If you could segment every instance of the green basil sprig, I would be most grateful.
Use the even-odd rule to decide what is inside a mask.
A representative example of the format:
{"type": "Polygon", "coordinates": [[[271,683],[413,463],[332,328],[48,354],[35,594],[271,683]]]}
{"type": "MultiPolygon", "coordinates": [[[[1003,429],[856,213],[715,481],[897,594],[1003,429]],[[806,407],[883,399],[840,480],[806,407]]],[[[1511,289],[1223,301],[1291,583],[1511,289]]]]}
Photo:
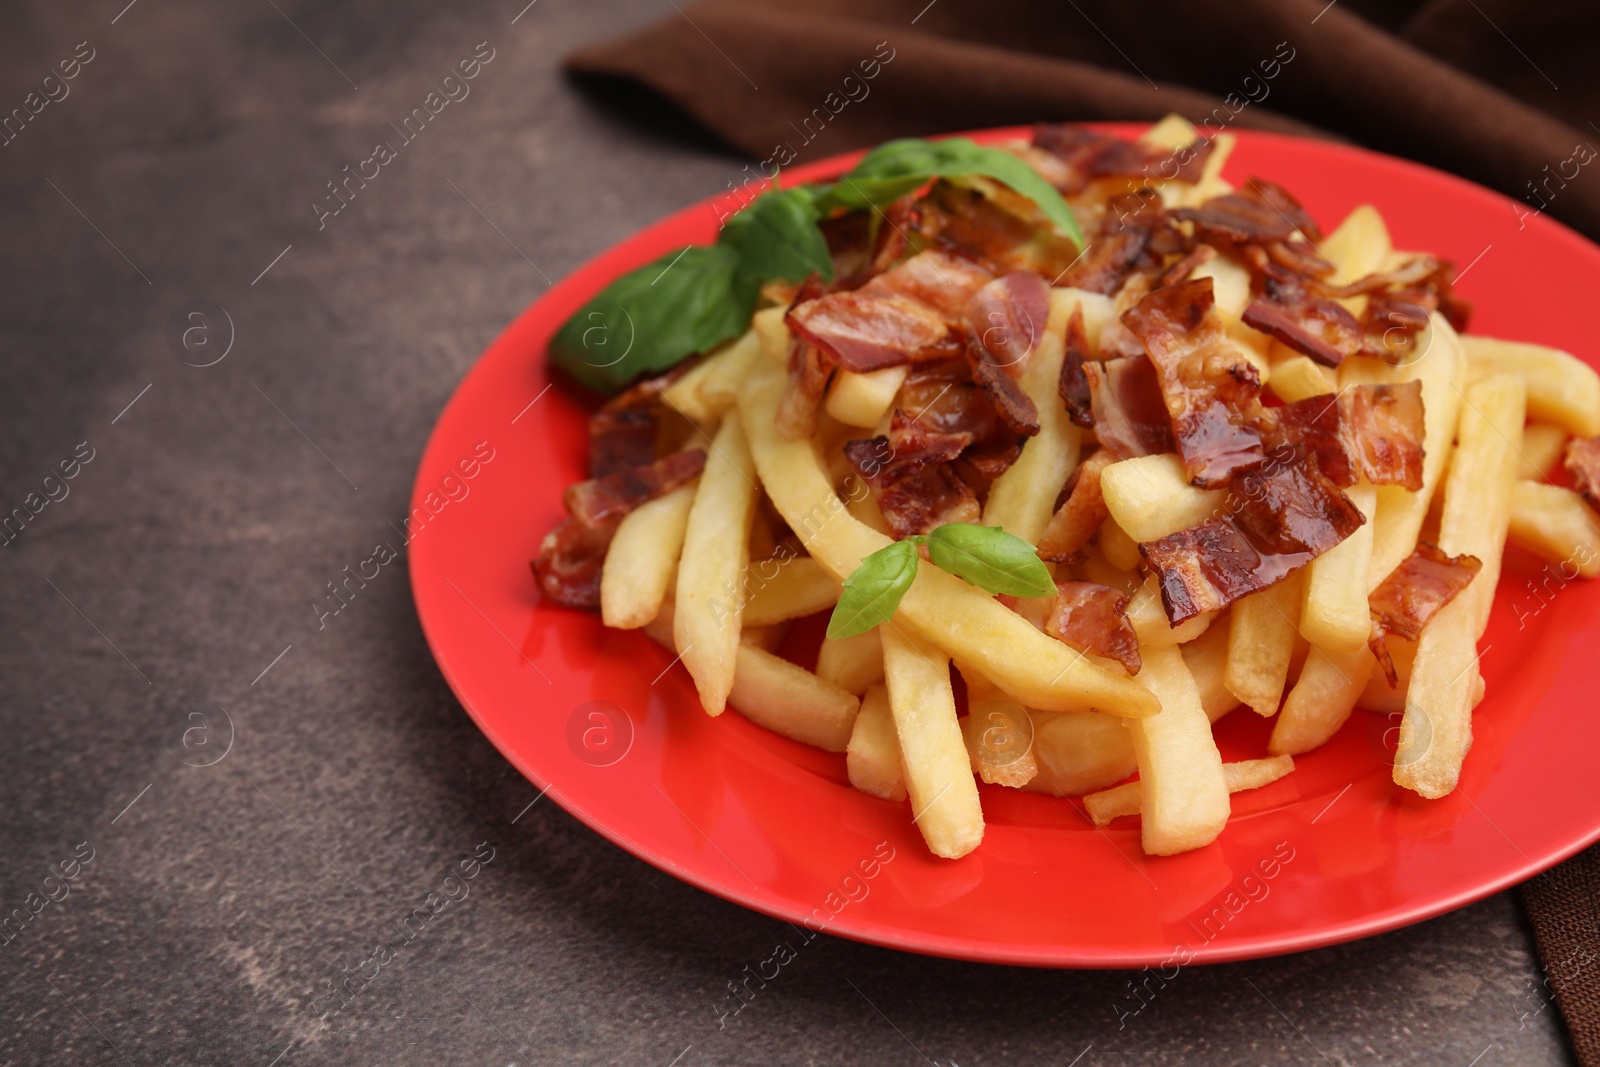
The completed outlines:
{"type": "Polygon", "coordinates": [[[918,559],[917,545],[926,543],[931,563],[993,593],[1021,597],[1047,596],[1055,591],[1054,581],[1032,544],[999,528],[953,522],[936,527],[930,534],[897,541],[863,558],[857,568],[844,582],[828,626],[827,637],[836,639],[858,635],[891,618],[915,579],[918,559]]]}
{"type": "Polygon", "coordinates": [[[661,373],[693,354],[705,352],[741,333],[749,323],[762,284],[775,280],[801,282],[813,273],[831,281],[834,268],[818,222],[833,212],[867,209],[890,202],[934,178],[988,177],[1037,202],[1045,217],[1082,247],[1084,241],[1071,211],[1056,189],[1019,157],[957,137],[940,141],[901,139],[877,146],[837,183],[768,191],[731,218],[711,246],[689,246],[618,278],[576,312],[549,341],[550,360],[588,387],[607,394],[618,392],[641,375],[661,373]]]}

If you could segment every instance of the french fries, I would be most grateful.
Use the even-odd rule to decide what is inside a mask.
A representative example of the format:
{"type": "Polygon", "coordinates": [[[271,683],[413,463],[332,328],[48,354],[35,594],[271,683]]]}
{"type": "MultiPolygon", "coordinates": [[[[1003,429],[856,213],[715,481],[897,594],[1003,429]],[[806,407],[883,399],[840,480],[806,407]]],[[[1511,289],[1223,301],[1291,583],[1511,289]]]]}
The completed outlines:
{"type": "Polygon", "coordinates": [[[1033,723],[1027,710],[1012,700],[1000,696],[972,704],[969,714],[961,720],[963,736],[974,772],[984,781],[1016,788],[1026,785],[1037,773],[1037,763],[1033,747],[1033,723]]]}
{"type": "MultiPolygon", "coordinates": [[[[1227,789],[1230,794],[1261,787],[1281,779],[1293,770],[1292,757],[1283,755],[1222,764],[1227,789]]],[[[1136,780],[1113,788],[1089,794],[1084,797],[1085,808],[1095,826],[1106,826],[1116,818],[1140,813],[1142,802],[1142,784],[1136,780]]]]}
{"type": "Polygon", "coordinates": [[[888,698],[903,761],[905,780],[915,819],[931,851],[940,857],[959,858],[975,849],[983,837],[984,821],[969,758],[957,719],[947,657],[936,645],[919,637],[901,633],[897,627],[886,627],[882,635],[888,698]]]}
{"type": "Polygon", "coordinates": [[[852,786],[861,791],[891,801],[901,801],[908,797],[902,767],[902,757],[886,686],[874,683],[863,696],[847,749],[847,773],[852,786]]]}
{"type": "Polygon", "coordinates": [[[819,653],[816,671],[819,676],[853,693],[862,694],[872,685],[884,679],[882,646],[877,627],[860,634],[845,638],[824,638],[819,653]]]}
{"type": "Polygon", "coordinates": [[[1102,492],[1111,516],[1122,530],[1137,543],[1151,542],[1194,525],[1221,512],[1226,505],[1225,490],[1200,490],[1189,485],[1181,458],[1173,454],[1159,454],[1128,459],[1108,465],[1101,473],[1102,492]]]}
{"type": "Polygon", "coordinates": [[[742,599],[736,591],[748,563],[748,541],[755,504],[754,464],[740,419],[726,419],[713,441],[687,520],[676,590],[675,644],[709,714],[721,714],[733,684],[743,610],[742,599]]]}
{"type": "Polygon", "coordinates": [[[721,351],[699,363],[665,390],[662,397],[668,405],[696,423],[707,424],[717,421],[734,405],[739,385],[751,366],[761,355],[761,343],[753,327],[721,351]]]}
{"type": "Polygon", "coordinates": [[[606,626],[621,629],[636,629],[656,618],[677,569],[690,509],[696,493],[694,486],[685,486],[634,509],[620,523],[602,568],[601,593],[602,618],[606,626]]]}
{"type": "Polygon", "coordinates": [[[1509,522],[1517,454],[1526,415],[1527,383],[1521,375],[1496,372],[1477,377],[1465,390],[1458,429],[1459,441],[1445,489],[1439,548],[1449,555],[1474,554],[1483,565],[1468,587],[1437,614],[1419,638],[1395,760],[1394,781],[1426,797],[1437,798],[1454,790],[1471,740],[1471,715],[1479,684],[1476,643],[1485,628],[1499,572],[1509,522]]]}
{"type": "Polygon", "coordinates": [[[1517,475],[1518,480],[1544,481],[1560,462],[1565,446],[1571,435],[1564,428],[1542,423],[1531,423],[1525,429],[1519,456],[1517,475]]]}
{"type": "Polygon", "coordinates": [[[1267,750],[1275,754],[1301,754],[1319,746],[1331,738],[1350,716],[1375,667],[1373,656],[1365,645],[1351,650],[1326,650],[1313,644],[1299,677],[1277,717],[1267,750]]]}
{"type": "Polygon", "coordinates": [[[1137,769],[1132,735],[1124,719],[1092,712],[1064,712],[1059,714],[1035,713],[1034,734],[1035,775],[1022,789],[1058,796],[1078,796],[1123,780],[1137,769]]]}
{"type": "Polygon", "coordinates": [[[782,658],[756,647],[742,645],[737,652],[737,667],[729,697],[732,706],[750,720],[774,732],[827,751],[846,752],[860,705],[857,697],[782,658]]]}
{"type": "Polygon", "coordinates": [[[1548,562],[1560,565],[1563,580],[1570,577],[1563,572],[1569,569],[1577,576],[1592,578],[1600,575],[1600,519],[1576,492],[1553,485],[1519,480],[1513,485],[1508,533],[1511,540],[1535,553],[1548,562]]]}
{"type": "Polygon", "coordinates": [[[1299,627],[1301,632],[1312,645],[1331,653],[1348,653],[1365,647],[1371,632],[1371,618],[1368,603],[1368,572],[1373,542],[1373,525],[1371,519],[1375,511],[1376,491],[1372,484],[1362,483],[1346,489],[1345,495],[1370,520],[1343,541],[1310,563],[1306,569],[1299,627]]]}
{"type": "Polygon", "coordinates": [[[1145,853],[1166,856],[1210,844],[1221,831],[1229,815],[1228,791],[1221,761],[1199,693],[1179,650],[1173,646],[1159,646],[1146,650],[1139,680],[1160,700],[1161,710],[1156,716],[1129,721],[1142,785],[1142,842],[1145,853]]]}
{"type": "Polygon", "coordinates": [[[1264,718],[1277,714],[1287,680],[1294,649],[1301,604],[1302,576],[1297,573],[1272,586],[1241,599],[1232,606],[1224,684],[1237,699],[1264,718]]]}
{"type": "Polygon", "coordinates": [[[745,585],[750,591],[743,613],[744,626],[759,626],[799,618],[828,609],[837,601],[840,587],[839,582],[812,558],[802,556],[786,559],[771,559],[751,563],[747,568],[745,585]]]}
{"type": "Polygon", "coordinates": [[[906,379],[908,368],[903,365],[867,373],[839,372],[829,390],[825,403],[827,413],[846,425],[865,428],[876,427],[889,410],[899,389],[906,379]]]}
{"type": "Polygon", "coordinates": [[[1540,345],[1475,336],[1461,338],[1474,376],[1498,372],[1512,372],[1523,380],[1526,390],[1527,416],[1537,421],[1556,425],[1579,437],[1600,436],[1600,377],[1594,369],[1564,351],[1540,345]]]}

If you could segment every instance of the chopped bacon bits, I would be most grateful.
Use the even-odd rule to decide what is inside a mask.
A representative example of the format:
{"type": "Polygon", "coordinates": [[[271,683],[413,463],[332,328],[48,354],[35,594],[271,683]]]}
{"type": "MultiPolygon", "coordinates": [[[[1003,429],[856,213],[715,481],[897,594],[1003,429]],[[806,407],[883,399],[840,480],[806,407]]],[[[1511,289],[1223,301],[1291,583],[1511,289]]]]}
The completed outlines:
{"type": "Polygon", "coordinates": [[[979,347],[987,354],[989,361],[1003,368],[1014,377],[1020,376],[1027,360],[1043,337],[1050,311],[1049,284],[1039,275],[1028,272],[1014,272],[988,282],[973,295],[966,310],[970,344],[979,347]]]}
{"type": "Polygon", "coordinates": [[[594,526],[622,517],[639,505],[673,490],[699,476],[704,466],[705,452],[693,449],[673,453],[657,461],[572,485],[565,491],[563,502],[569,513],[579,521],[594,526]]]}
{"type": "Polygon", "coordinates": [[[588,526],[570,517],[553,529],[541,542],[539,556],[529,564],[543,596],[552,602],[563,606],[587,610],[599,610],[601,578],[604,561],[619,520],[610,521],[600,526],[588,526]]]}
{"type": "Polygon", "coordinates": [[[796,335],[791,341],[788,363],[788,379],[776,412],[776,423],[779,433],[791,440],[807,439],[816,433],[822,400],[834,368],[819,347],[796,335]]]}
{"type": "Polygon", "coordinates": [[[1288,240],[1297,232],[1314,241],[1320,239],[1321,233],[1314,220],[1294,198],[1279,186],[1262,179],[1248,179],[1244,189],[1208,200],[1198,208],[1180,208],[1171,213],[1175,217],[1192,223],[1198,236],[1231,245],[1256,244],[1288,240]]]}
{"type": "Polygon", "coordinates": [[[1024,270],[1055,278],[1073,262],[1080,252],[1075,243],[1049,225],[1033,204],[1002,188],[992,197],[980,189],[939,180],[919,204],[911,224],[923,242],[959,252],[991,267],[995,273],[1024,270]]]}
{"type": "Polygon", "coordinates": [[[1385,642],[1386,635],[1393,634],[1408,640],[1416,640],[1428,622],[1470,584],[1482,567],[1481,561],[1472,555],[1448,556],[1431,543],[1419,541],[1415,551],[1389,574],[1368,598],[1373,624],[1369,646],[1384,671],[1391,688],[1397,684],[1398,678],[1385,642]]]}
{"type": "Polygon", "coordinates": [[[1086,429],[1093,426],[1091,393],[1085,371],[1085,364],[1091,357],[1083,320],[1082,308],[1078,305],[1069,317],[1064,338],[1065,351],[1058,383],[1058,391],[1064,401],[1068,415],[1073,423],[1086,429]]]}
{"type": "Polygon", "coordinates": [[[1097,440],[1116,460],[1175,451],[1172,427],[1154,365],[1148,356],[1141,355],[1082,365],[1090,395],[1093,422],[1097,440]]]}
{"type": "Polygon", "coordinates": [[[1100,472],[1116,458],[1108,449],[1102,449],[1089,456],[1075,471],[1067,499],[1054,514],[1038,540],[1038,553],[1042,559],[1061,562],[1075,558],[1110,515],[1100,485],[1100,472]]]}
{"type": "Polygon", "coordinates": [[[1045,632],[1080,651],[1116,660],[1132,675],[1137,674],[1142,666],[1135,629],[1126,614],[1128,599],[1125,594],[1111,587],[1083,581],[1057,582],[1057,597],[1046,620],[1045,632]]]}
{"type": "Polygon", "coordinates": [[[610,400],[590,418],[588,427],[590,447],[589,477],[597,478],[631,467],[652,462],[655,458],[661,414],[661,393],[692,366],[692,361],[686,361],[665,374],[636,384],[610,400]]]}
{"type": "Polygon", "coordinates": [[[1574,487],[1592,507],[1600,509],[1600,438],[1574,438],[1567,443],[1564,453],[1563,466],[1572,478],[1574,487]]]}
{"type": "Polygon", "coordinates": [[[1207,139],[1173,150],[1095,132],[1074,124],[1039,124],[1033,128],[1033,145],[1061,161],[1061,171],[1047,176],[1064,192],[1078,192],[1095,179],[1105,177],[1141,177],[1151,181],[1176,180],[1192,183],[1199,181],[1215,142],[1207,139]]]}
{"type": "Polygon", "coordinates": [[[1375,485],[1398,485],[1413,491],[1421,489],[1423,482],[1424,440],[1424,413],[1420,381],[1398,384],[1363,385],[1341,391],[1339,399],[1343,436],[1361,474],[1375,485]]]}
{"type": "Polygon", "coordinates": [[[980,514],[975,492],[955,473],[950,463],[969,442],[965,434],[951,435],[917,429],[914,420],[907,420],[902,426],[903,436],[895,448],[887,437],[848,441],[844,447],[846,459],[867,484],[896,539],[928,532],[942,523],[976,521],[980,514]]]}
{"type": "Polygon", "coordinates": [[[1172,424],[1173,434],[1192,484],[1205,489],[1224,485],[1233,473],[1259,465],[1263,460],[1261,440],[1250,418],[1259,406],[1260,374],[1228,340],[1213,310],[1213,279],[1204,277],[1155,290],[1122,316],[1123,323],[1143,343],[1152,360],[1172,424]]]}
{"type": "Polygon", "coordinates": [[[1257,298],[1245,310],[1242,317],[1245,324],[1278,340],[1293,350],[1304,354],[1325,366],[1336,367],[1347,357],[1360,351],[1365,340],[1363,325],[1344,306],[1331,299],[1299,294],[1293,300],[1283,301],[1257,298]]]}

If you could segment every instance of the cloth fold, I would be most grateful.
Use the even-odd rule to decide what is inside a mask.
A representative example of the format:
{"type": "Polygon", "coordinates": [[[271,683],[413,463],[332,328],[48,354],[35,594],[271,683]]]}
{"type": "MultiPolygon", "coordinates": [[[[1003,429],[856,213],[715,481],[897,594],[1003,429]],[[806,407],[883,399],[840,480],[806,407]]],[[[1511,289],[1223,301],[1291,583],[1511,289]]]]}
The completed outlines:
{"type": "MultiPolygon", "coordinates": [[[[1600,67],[1589,54],[1600,35],[1600,6],[1564,0],[1539,5],[1506,0],[1204,0],[1132,4],[1098,0],[823,0],[704,0],[633,34],[589,46],[567,57],[567,71],[581,78],[620,79],[654,90],[733,146],[770,165],[788,166],[894,138],[1039,121],[1152,120],[1174,111],[1211,130],[1242,127],[1339,138],[1460,174],[1521,201],[1520,210],[1546,213],[1600,239],[1600,173],[1566,171],[1586,145],[1585,165],[1600,149],[1600,67]]],[[[1530,882],[1523,890],[1549,989],[1564,1014],[1581,1065],[1600,1067],[1600,855],[1591,850],[1530,882]]]]}

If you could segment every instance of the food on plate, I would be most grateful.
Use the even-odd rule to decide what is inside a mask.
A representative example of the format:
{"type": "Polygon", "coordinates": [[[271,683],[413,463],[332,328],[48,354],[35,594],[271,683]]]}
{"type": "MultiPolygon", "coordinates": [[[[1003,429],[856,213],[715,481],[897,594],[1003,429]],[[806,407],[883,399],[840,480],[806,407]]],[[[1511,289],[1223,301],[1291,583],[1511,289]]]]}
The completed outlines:
{"type": "Polygon", "coordinates": [[[609,398],[590,421],[590,475],[565,493],[566,518],[544,538],[532,570],[545,599],[648,634],[678,655],[712,716],[730,707],[770,731],[843,755],[851,786],[906,808],[934,855],[957,859],[982,843],[985,790],[1011,788],[1077,798],[1096,827],[1137,814],[1145,852],[1162,856],[1207,846],[1225,829],[1234,793],[1292,778],[1295,760],[1333,738],[1358,706],[1403,715],[1392,778],[1425,798],[1456,788],[1484,687],[1476,663],[1507,540],[1560,568],[1563,580],[1600,575],[1600,376],[1572,355],[1544,346],[1464,335],[1471,308],[1454,290],[1452,265],[1427,253],[1394,250],[1382,215],[1364,204],[1328,233],[1288,190],[1265,179],[1223,180],[1232,136],[1203,137],[1173,116],[1132,142],[1073,125],[1042,125],[1017,144],[900,140],[877,147],[837,181],[769,188],[727,219],[713,244],[679,250],[618,279],[578,311],[550,342],[552,362],[609,398]],[[1225,763],[1213,725],[1240,706],[1273,721],[1265,753],[1225,763]],[[826,636],[817,640],[785,642],[792,621],[827,614],[826,636]]]}

